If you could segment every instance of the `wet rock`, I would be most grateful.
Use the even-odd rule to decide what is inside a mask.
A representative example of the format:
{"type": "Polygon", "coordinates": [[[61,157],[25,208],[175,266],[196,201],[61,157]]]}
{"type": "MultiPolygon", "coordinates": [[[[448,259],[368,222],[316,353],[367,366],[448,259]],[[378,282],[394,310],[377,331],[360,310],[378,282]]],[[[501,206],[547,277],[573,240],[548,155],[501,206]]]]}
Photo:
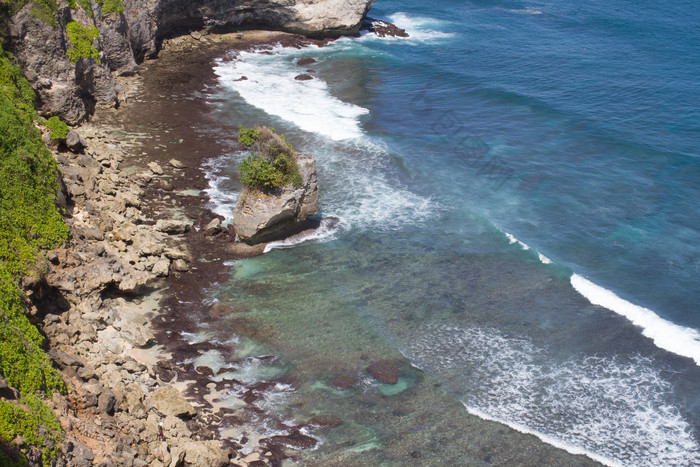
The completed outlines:
{"type": "Polygon", "coordinates": [[[221,226],[221,220],[218,218],[214,218],[206,225],[205,229],[204,229],[207,234],[212,235],[213,235],[221,231],[222,227],[221,226]]]}
{"type": "Polygon", "coordinates": [[[313,80],[313,78],[311,75],[307,74],[300,74],[295,77],[295,80],[300,81],[304,81],[313,80]]]}
{"type": "Polygon", "coordinates": [[[329,415],[318,415],[320,416],[315,416],[311,418],[308,422],[308,424],[315,425],[321,427],[335,427],[343,423],[342,421],[336,417],[329,415]]]}
{"type": "Polygon", "coordinates": [[[289,435],[280,435],[271,437],[264,440],[276,444],[283,444],[298,449],[309,449],[314,447],[317,443],[316,439],[303,434],[298,430],[294,429],[289,435]]]}
{"type": "Polygon", "coordinates": [[[347,389],[353,386],[355,382],[354,378],[346,376],[341,376],[331,379],[330,383],[332,386],[338,389],[347,389]]]}
{"type": "Polygon", "coordinates": [[[404,29],[398,27],[392,23],[374,19],[372,18],[366,17],[362,24],[361,29],[375,34],[380,37],[409,37],[409,36],[404,29]]]}
{"type": "Polygon", "coordinates": [[[398,380],[399,373],[398,362],[395,360],[384,359],[373,363],[366,369],[374,378],[383,383],[388,384],[395,384],[398,380]]]}
{"type": "Polygon", "coordinates": [[[317,61],[313,58],[307,57],[303,58],[302,58],[297,61],[297,65],[301,66],[305,66],[316,62],[317,61]]]}
{"type": "Polygon", "coordinates": [[[156,410],[164,416],[189,417],[196,415],[196,410],[182,395],[178,390],[172,387],[165,387],[157,390],[150,394],[147,400],[156,410]]]}
{"type": "Polygon", "coordinates": [[[177,374],[175,367],[171,364],[163,361],[158,361],[154,367],[155,372],[162,381],[169,382],[173,380],[177,374]]]}
{"type": "Polygon", "coordinates": [[[210,307],[209,312],[209,316],[212,318],[218,318],[229,315],[236,311],[230,306],[223,303],[218,302],[210,307]]]}

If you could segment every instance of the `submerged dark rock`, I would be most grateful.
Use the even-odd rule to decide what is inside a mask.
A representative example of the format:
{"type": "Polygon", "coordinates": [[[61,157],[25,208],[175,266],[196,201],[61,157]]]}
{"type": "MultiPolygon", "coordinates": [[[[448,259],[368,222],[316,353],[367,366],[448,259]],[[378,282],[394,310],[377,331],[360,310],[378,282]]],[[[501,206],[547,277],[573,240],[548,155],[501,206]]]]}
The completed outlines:
{"type": "Polygon", "coordinates": [[[384,359],[373,363],[366,369],[374,378],[383,383],[388,384],[395,384],[398,380],[399,373],[398,362],[395,360],[384,359]]]}

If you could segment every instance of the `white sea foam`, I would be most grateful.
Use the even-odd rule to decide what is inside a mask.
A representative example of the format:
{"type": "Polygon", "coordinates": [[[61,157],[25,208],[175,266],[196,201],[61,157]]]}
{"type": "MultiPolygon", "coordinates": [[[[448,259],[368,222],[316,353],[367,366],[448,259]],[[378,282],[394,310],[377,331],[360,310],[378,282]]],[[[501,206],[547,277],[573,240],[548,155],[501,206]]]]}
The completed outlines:
{"type": "Polygon", "coordinates": [[[236,91],[247,103],[260,109],[271,115],[279,117],[296,125],[303,130],[320,134],[335,140],[340,140],[359,137],[363,135],[360,123],[360,117],[369,113],[367,109],[339,100],[330,94],[325,82],[316,78],[306,81],[294,80],[300,71],[293,61],[283,59],[291,55],[298,54],[298,50],[279,47],[273,50],[271,55],[254,52],[241,52],[235,60],[226,62],[220,60],[214,68],[222,85],[236,91]],[[248,79],[241,80],[242,76],[248,79]]]}
{"type": "Polygon", "coordinates": [[[235,163],[236,157],[232,154],[210,159],[204,163],[205,175],[208,181],[208,187],[204,190],[210,201],[206,207],[216,214],[224,217],[224,224],[231,223],[233,210],[237,202],[239,193],[225,187],[230,181],[230,176],[227,172],[235,163]]]}
{"type": "Polygon", "coordinates": [[[440,31],[439,28],[446,24],[443,22],[429,17],[411,16],[403,12],[399,12],[389,16],[390,21],[400,28],[404,29],[410,37],[406,38],[410,41],[427,42],[431,42],[453,37],[454,34],[440,31]]]}
{"type": "Polygon", "coordinates": [[[552,260],[540,252],[531,248],[529,245],[521,241],[511,234],[502,230],[501,231],[508,239],[510,244],[518,244],[522,249],[527,251],[532,249],[537,255],[541,263],[546,264],[552,264],[552,260]]]}
{"type": "Polygon", "coordinates": [[[337,219],[322,219],[319,227],[310,233],[302,235],[295,235],[280,241],[271,242],[266,245],[264,249],[264,254],[274,249],[281,249],[290,248],[306,242],[313,241],[328,240],[332,238],[337,231],[337,219]]]}
{"type": "Polygon", "coordinates": [[[693,329],[677,325],[660,317],[651,310],[631,303],[619,297],[614,293],[592,282],[577,274],[573,274],[570,280],[572,286],[592,303],[606,308],[629,319],[632,323],[642,328],[642,334],[652,339],[656,346],[679,355],[693,359],[697,365],[700,365],[700,333],[693,329]]]}
{"type": "Polygon", "coordinates": [[[700,461],[700,447],[691,426],[676,406],[667,399],[673,388],[649,360],[638,356],[624,360],[597,356],[574,358],[559,362],[553,361],[545,349],[536,347],[529,339],[507,336],[492,328],[468,327],[432,324],[423,326],[416,331],[416,337],[403,351],[413,364],[437,375],[458,395],[469,412],[486,419],[499,421],[521,431],[534,434],[544,441],[576,454],[584,453],[592,458],[609,465],[655,466],[660,465],[697,465],[700,461]]]}

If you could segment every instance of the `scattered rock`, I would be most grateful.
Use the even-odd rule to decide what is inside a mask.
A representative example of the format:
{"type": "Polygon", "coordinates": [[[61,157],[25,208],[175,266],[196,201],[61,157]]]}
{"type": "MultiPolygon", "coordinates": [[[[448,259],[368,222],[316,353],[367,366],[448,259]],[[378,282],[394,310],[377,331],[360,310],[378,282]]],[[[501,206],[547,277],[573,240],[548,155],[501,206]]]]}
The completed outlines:
{"type": "Polygon", "coordinates": [[[154,175],[163,175],[164,172],[162,168],[157,162],[153,161],[153,162],[148,163],[148,167],[154,175]]]}
{"type": "Polygon", "coordinates": [[[307,74],[300,74],[295,77],[295,80],[302,81],[314,80],[313,79],[313,77],[311,75],[307,74]]]}
{"type": "Polygon", "coordinates": [[[207,441],[196,441],[184,439],[178,444],[178,448],[185,452],[184,461],[187,466],[198,467],[223,467],[228,465],[230,454],[228,450],[223,449],[218,441],[211,440],[207,441]]]}
{"type": "Polygon", "coordinates": [[[212,235],[213,235],[221,231],[222,227],[221,225],[221,221],[219,218],[215,218],[207,224],[204,230],[207,234],[212,235]]]}
{"type": "Polygon", "coordinates": [[[16,399],[19,397],[19,393],[16,389],[9,386],[4,378],[0,374],[0,397],[7,399],[16,399]]]}
{"type": "Polygon", "coordinates": [[[388,384],[395,384],[398,380],[399,373],[398,362],[395,360],[384,359],[373,363],[366,369],[374,378],[383,383],[388,384]]]}
{"type": "Polygon", "coordinates": [[[166,258],[162,258],[157,261],[153,266],[152,273],[159,277],[164,277],[168,276],[170,269],[170,260],[166,258]]]}
{"type": "Polygon", "coordinates": [[[363,22],[361,29],[375,34],[380,37],[409,37],[409,36],[404,29],[398,27],[392,23],[374,19],[372,18],[366,17],[363,22]]]}
{"type": "Polygon", "coordinates": [[[189,268],[188,264],[182,259],[176,259],[171,262],[171,267],[169,268],[173,271],[178,272],[186,272],[190,269],[189,268]]]}
{"type": "Polygon", "coordinates": [[[318,415],[320,416],[315,416],[311,418],[308,422],[308,424],[315,425],[321,427],[335,427],[343,423],[342,421],[336,417],[329,415],[318,415]]]}
{"type": "Polygon", "coordinates": [[[98,398],[98,410],[102,413],[109,415],[113,415],[116,399],[112,391],[108,388],[104,388],[102,392],[98,398]]]}
{"type": "Polygon", "coordinates": [[[159,412],[164,416],[184,417],[188,418],[197,414],[196,410],[182,395],[178,390],[172,387],[164,387],[158,389],[149,395],[147,401],[159,412]]]}
{"type": "Polygon", "coordinates": [[[315,58],[305,57],[303,58],[302,58],[297,61],[297,65],[301,66],[305,66],[316,62],[315,58]]]}
{"type": "Polygon", "coordinates": [[[184,168],[185,167],[183,163],[176,159],[172,159],[169,161],[169,165],[175,168],[180,169],[184,168]]]}
{"type": "Polygon", "coordinates": [[[223,303],[217,302],[209,308],[209,316],[212,318],[218,318],[229,315],[236,311],[230,306],[223,303]]]}
{"type": "Polygon", "coordinates": [[[66,138],[66,145],[71,152],[77,153],[81,151],[86,145],[84,140],[79,136],[77,132],[71,130],[67,133],[66,138]]]}
{"type": "Polygon", "coordinates": [[[169,234],[180,234],[184,233],[191,228],[193,222],[189,221],[169,219],[161,219],[156,222],[155,226],[156,230],[169,234]]]}
{"type": "Polygon", "coordinates": [[[333,378],[329,383],[334,387],[338,389],[347,389],[353,386],[355,382],[354,378],[346,376],[341,376],[333,378]]]}

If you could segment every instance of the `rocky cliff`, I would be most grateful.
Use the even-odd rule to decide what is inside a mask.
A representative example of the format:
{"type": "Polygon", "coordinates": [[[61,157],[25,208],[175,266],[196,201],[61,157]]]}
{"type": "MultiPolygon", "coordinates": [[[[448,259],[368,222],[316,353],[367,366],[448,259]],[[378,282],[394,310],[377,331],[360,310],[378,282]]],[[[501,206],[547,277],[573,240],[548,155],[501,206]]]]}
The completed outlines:
{"type": "Polygon", "coordinates": [[[91,114],[97,106],[118,106],[121,90],[115,76],[135,74],[141,61],[155,56],[164,38],[194,31],[216,32],[228,30],[257,28],[281,30],[322,37],[356,34],[374,0],[80,0],[46,0],[30,0],[25,3],[0,0],[4,48],[16,56],[30,83],[37,93],[39,111],[47,116],[56,115],[69,123],[79,122],[91,114]]]}

